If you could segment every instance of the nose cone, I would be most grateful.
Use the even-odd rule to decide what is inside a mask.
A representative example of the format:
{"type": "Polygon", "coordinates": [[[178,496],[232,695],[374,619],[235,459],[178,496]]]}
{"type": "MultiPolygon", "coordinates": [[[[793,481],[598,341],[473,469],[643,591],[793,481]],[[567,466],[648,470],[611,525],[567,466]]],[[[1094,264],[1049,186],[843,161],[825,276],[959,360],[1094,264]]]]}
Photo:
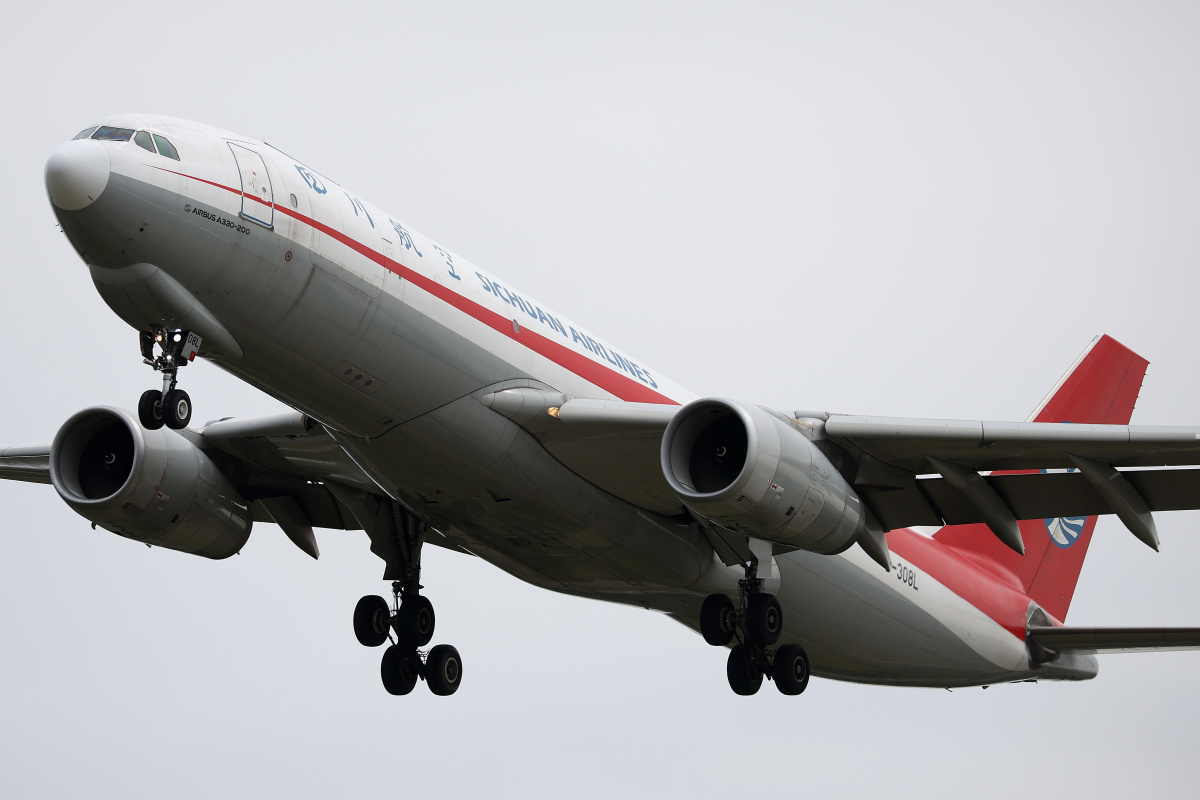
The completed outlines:
{"type": "Polygon", "coordinates": [[[45,180],[48,196],[53,205],[61,210],[72,211],[83,209],[98,199],[108,183],[110,172],[109,154],[106,145],[99,141],[85,139],[63,143],[50,155],[45,168],[45,180]]]}

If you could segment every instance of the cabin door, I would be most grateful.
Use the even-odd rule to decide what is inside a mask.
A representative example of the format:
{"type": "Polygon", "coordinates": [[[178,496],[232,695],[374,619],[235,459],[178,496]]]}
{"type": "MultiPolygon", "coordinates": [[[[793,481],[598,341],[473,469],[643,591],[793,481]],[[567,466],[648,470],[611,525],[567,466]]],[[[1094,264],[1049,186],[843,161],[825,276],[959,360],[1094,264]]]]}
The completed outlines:
{"type": "Polygon", "coordinates": [[[241,182],[241,216],[269,228],[273,227],[273,188],[265,163],[260,154],[240,144],[227,142],[238,166],[241,182]]]}

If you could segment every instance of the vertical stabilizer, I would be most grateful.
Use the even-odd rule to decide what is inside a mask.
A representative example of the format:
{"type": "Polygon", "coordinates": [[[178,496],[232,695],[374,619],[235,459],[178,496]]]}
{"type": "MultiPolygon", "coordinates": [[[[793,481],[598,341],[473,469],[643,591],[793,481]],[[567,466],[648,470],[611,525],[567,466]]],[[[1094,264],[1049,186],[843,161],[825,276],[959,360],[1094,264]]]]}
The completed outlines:
{"type": "MultiPolygon", "coordinates": [[[[978,524],[945,526],[933,536],[939,542],[975,552],[998,563],[1018,577],[1028,594],[1049,613],[1061,621],[1065,619],[1097,519],[1093,516],[1023,521],[1019,523],[1027,552],[1022,557],[1000,542],[986,525],[978,524]]],[[[1128,424],[1148,365],[1147,361],[1106,334],[1094,340],[1032,414],[1028,421],[1119,424],[1128,424]]]]}

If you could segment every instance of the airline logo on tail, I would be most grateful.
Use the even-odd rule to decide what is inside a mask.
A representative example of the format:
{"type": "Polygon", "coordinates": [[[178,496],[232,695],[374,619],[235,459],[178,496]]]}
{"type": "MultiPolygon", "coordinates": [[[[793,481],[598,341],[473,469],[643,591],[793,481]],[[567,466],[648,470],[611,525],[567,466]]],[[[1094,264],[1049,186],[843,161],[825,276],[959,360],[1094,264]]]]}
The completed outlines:
{"type": "Polygon", "coordinates": [[[1044,522],[1052,542],[1060,548],[1067,548],[1073,545],[1083,531],[1087,521],[1087,517],[1066,517],[1062,518],[1046,518],[1044,522]]]}
{"type": "MultiPolygon", "coordinates": [[[[1078,517],[1071,517],[1049,518],[1044,519],[1044,523],[1051,540],[1055,545],[1061,548],[1069,548],[1075,543],[1083,531],[1087,521],[1086,515],[1078,517]]],[[[1064,471],[1068,472],[1077,472],[1076,468],[1072,467],[1064,471]]],[[[1042,473],[1049,472],[1043,468],[1042,473]]]]}

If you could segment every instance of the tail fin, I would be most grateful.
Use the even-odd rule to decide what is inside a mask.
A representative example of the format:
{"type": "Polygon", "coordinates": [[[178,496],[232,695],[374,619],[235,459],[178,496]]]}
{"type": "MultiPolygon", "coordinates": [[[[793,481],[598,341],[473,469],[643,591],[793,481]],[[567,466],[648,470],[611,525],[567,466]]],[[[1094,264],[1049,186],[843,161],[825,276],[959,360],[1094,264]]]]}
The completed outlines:
{"type": "MultiPolygon", "coordinates": [[[[1017,576],[1028,594],[1047,612],[1061,621],[1065,619],[1097,520],[1094,516],[1023,521],[1019,523],[1027,554],[1021,556],[1002,544],[984,524],[946,525],[933,536],[939,542],[975,552],[999,564],[1017,576]]],[[[1148,365],[1147,361],[1106,334],[1094,340],[1033,413],[1027,421],[1128,424],[1148,365]]]]}

